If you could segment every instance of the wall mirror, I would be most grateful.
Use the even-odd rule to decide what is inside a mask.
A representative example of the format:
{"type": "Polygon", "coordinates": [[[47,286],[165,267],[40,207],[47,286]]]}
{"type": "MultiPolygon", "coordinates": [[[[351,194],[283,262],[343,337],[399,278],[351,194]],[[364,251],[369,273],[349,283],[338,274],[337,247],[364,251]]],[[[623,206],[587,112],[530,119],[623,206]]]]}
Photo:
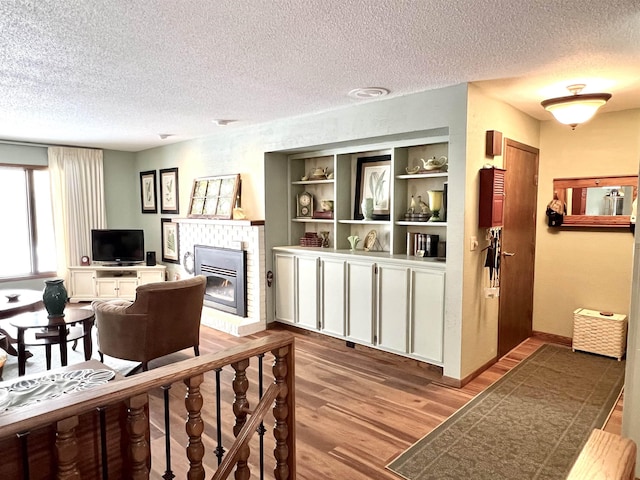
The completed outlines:
{"type": "Polygon", "coordinates": [[[566,206],[566,213],[564,217],[563,226],[597,227],[629,227],[633,203],[637,196],[638,175],[624,175],[622,176],[596,177],[566,178],[554,179],[554,193],[566,206]]]}

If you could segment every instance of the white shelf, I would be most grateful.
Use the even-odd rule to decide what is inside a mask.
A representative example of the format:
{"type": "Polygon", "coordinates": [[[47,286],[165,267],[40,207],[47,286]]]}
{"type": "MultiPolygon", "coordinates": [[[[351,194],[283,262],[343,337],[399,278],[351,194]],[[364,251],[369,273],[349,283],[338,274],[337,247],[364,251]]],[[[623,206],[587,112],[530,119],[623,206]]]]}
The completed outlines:
{"type": "Polygon", "coordinates": [[[429,227],[447,227],[447,222],[435,222],[426,221],[422,222],[416,221],[396,221],[395,224],[398,225],[414,226],[429,227]]]}
{"type": "Polygon", "coordinates": [[[388,220],[372,220],[368,221],[362,220],[338,220],[339,223],[346,224],[358,224],[379,225],[389,225],[391,222],[388,220]]]}
{"type": "Polygon", "coordinates": [[[397,175],[396,178],[399,179],[416,179],[425,178],[448,177],[448,172],[438,172],[436,173],[425,173],[409,174],[405,174],[397,175]]]}
{"type": "Polygon", "coordinates": [[[293,222],[306,223],[327,223],[331,224],[335,221],[332,219],[320,219],[308,218],[304,217],[306,218],[293,218],[292,220],[293,222]]]}
{"type": "Polygon", "coordinates": [[[331,184],[335,182],[335,180],[333,179],[328,179],[324,180],[311,180],[301,181],[303,180],[297,181],[290,182],[294,185],[300,185],[327,184],[331,184]]]}

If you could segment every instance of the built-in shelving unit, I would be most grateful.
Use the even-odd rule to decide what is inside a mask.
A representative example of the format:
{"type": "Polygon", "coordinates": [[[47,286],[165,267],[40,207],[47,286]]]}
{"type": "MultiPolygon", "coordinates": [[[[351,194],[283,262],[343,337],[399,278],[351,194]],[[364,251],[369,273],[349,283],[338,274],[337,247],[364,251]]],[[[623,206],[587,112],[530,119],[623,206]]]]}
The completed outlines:
{"type": "MultiPolygon", "coordinates": [[[[447,222],[408,221],[404,218],[410,205],[412,196],[421,198],[424,203],[428,203],[428,190],[443,190],[449,178],[445,167],[442,171],[406,173],[423,165],[422,159],[448,157],[448,136],[439,136],[417,140],[412,144],[373,149],[324,151],[292,154],[288,158],[288,183],[289,239],[292,246],[298,245],[301,237],[312,232],[329,232],[329,249],[335,251],[349,250],[347,236],[357,235],[363,240],[374,229],[377,239],[375,251],[387,253],[391,256],[406,255],[413,257],[413,252],[407,252],[408,236],[417,233],[436,233],[442,242],[446,242],[447,222]],[[389,220],[360,220],[355,218],[356,190],[358,158],[387,155],[390,159],[389,194],[389,220]],[[313,195],[313,211],[319,211],[323,200],[333,202],[333,219],[297,216],[300,210],[297,203],[300,194],[305,192],[313,195]],[[329,177],[325,179],[310,179],[321,172],[329,177]]],[[[446,216],[446,206],[441,212],[441,218],[446,216]]]]}

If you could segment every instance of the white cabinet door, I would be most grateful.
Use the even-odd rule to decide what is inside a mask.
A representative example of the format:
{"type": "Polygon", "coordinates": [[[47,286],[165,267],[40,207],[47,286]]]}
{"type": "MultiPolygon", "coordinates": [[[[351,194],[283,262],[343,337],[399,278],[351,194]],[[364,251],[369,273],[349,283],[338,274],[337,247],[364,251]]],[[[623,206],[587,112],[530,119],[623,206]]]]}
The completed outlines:
{"type": "Polygon", "coordinates": [[[318,324],[319,314],[318,310],[319,302],[319,261],[317,257],[298,256],[296,260],[297,274],[297,296],[296,300],[297,310],[297,323],[302,326],[314,329],[318,329],[318,324]]]}
{"type": "Polygon", "coordinates": [[[96,274],[95,270],[71,270],[71,296],[74,301],[83,300],[92,300],[96,298],[95,278],[96,274]]]}
{"type": "Polygon", "coordinates": [[[101,278],[98,278],[95,283],[96,287],[96,293],[98,298],[103,299],[117,298],[117,294],[118,282],[115,278],[111,277],[105,277],[101,278]]]}
{"type": "Polygon", "coordinates": [[[348,261],[347,266],[347,337],[361,343],[374,344],[373,332],[375,299],[374,293],[375,282],[375,263],[363,261],[348,261]]]}
{"type": "Polygon", "coordinates": [[[275,319],[279,321],[290,323],[295,323],[295,300],[294,296],[295,292],[295,256],[282,254],[277,253],[274,257],[275,283],[275,319]]]}
{"type": "Polygon", "coordinates": [[[160,270],[137,270],[138,281],[138,285],[142,285],[150,283],[160,282],[164,281],[164,271],[160,270]]]}
{"type": "Polygon", "coordinates": [[[321,276],[322,280],[321,307],[321,330],[326,333],[341,336],[345,336],[345,278],[346,264],[345,260],[341,259],[326,258],[322,260],[322,265],[321,276]]]}
{"type": "Polygon", "coordinates": [[[383,348],[404,354],[408,353],[409,297],[410,268],[405,266],[385,265],[378,264],[378,330],[377,344],[383,348]]]}
{"type": "Polygon", "coordinates": [[[412,310],[411,327],[412,333],[410,353],[425,359],[442,363],[443,357],[444,304],[444,272],[417,269],[413,269],[411,294],[412,298],[412,310]]]}
{"type": "Polygon", "coordinates": [[[126,278],[117,280],[117,294],[118,298],[121,298],[131,300],[135,298],[138,282],[136,276],[131,278],[126,278]]]}

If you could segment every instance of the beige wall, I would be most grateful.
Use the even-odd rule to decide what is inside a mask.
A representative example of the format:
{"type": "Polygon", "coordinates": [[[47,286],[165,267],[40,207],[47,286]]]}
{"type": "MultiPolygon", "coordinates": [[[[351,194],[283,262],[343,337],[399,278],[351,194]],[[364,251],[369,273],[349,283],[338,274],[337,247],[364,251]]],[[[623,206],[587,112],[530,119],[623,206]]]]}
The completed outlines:
{"type": "Polygon", "coordinates": [[[540,143],[539,122],[508,105],[485,95],[478,86],[470,85],[469,89],[467,131],[465,216],[464,221],[464,253],[462,343],[462,379],[497,356],[497,326],[499,298],[490,299],[484,298],[484,289],[488,284],[488,272],[484,265],[486,252],[480,250],[489,244],[485,239],[487,229],[478,229],[479,171],[486,162],[501,168],[503,161],[502,156],[485,157],[485,131],[496,130],[503,132],[503,138],[508,138],[538,148],[540,143]],[[470,251],[471,236],[477,236],[480,245],[476,251],[470,251]]]}
{"type": "Polygon", "coordinates": [[[549,229],[546,224],[545,208],[553,193],[552,182],[553,178],[637,174],[640,156],[640,109],[598,115],[588,123],[578,126],[575,131],[552,120],[541,123],[541,147],[538,198],[538,214],[533,322],[533,330],[572,337],[573,310],[581,307],[627,314],[629,310],[632,267],[633,237],[628,229],[585,229],[579,230],[549,229]]]}

